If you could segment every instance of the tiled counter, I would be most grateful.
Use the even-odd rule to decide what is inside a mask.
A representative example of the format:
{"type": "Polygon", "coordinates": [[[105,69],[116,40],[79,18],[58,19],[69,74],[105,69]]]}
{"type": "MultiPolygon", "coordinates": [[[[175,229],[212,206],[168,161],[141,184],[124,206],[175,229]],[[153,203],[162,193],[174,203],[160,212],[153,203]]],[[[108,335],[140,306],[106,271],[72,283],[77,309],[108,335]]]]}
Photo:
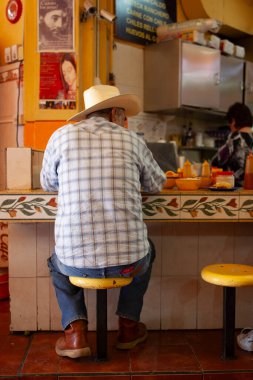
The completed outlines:
{"type": "MultiPolygon", "coordinates": [[[[253,236],[251,223],[244,223],[253,221],[253,191],[215,192],[208,191],[182,192],[175,190],[168,190],[156,195],[143,194],[143,214],[148,226],[149,234],[155,244],[157,252],[149,288],[145,297],[142,319],[150,329],[193,329],[220,328],[222,324],[222,289],[204,282],[200,277],[200,272],[203,266],[215,262],[236,262],[253,265],[253,236]]],[[[54,220],[57,208],[57,194],[38,191],[0,192],[0,220],[9,222],[9,280],[11,299],[11,331],[37,330],[61,330],[60,315],[46,263],[54,247],[54,220]]],[[[253,310],[253,287],[238,289],[237,296],[236,321],[237,327],[251,326],[253,310]]],[[[111,330],[117,329],[117,319],[115,312],[118,289],[108,291],[108,325],[111,330]]],[[[95,292],[87,289],[85,293],[89,315],[89,329],[95,329],[95,292]]]]}

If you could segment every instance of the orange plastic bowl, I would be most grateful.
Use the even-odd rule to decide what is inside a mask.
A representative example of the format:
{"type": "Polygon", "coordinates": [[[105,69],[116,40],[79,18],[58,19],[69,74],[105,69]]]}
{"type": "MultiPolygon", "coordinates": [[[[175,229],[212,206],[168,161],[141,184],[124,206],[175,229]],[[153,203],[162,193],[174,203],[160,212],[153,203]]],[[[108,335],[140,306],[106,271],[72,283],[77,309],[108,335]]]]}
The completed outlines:
{"type": "Polygon", "coordinates": [[[194,178],[179,178],[175,180],[176,184],[179,190],[195,190],[199,189],[201,183],[201,179],[198,177],[194,178]]]}
{"type": "Polygon", "coordinates": [[[167,177],[166,182],[165,182],[163,187],[166,189],[166,188],[169,189],[170,189],[176,186],[176,179],[180,176],[175,176],[171,177],[167,177]]]}

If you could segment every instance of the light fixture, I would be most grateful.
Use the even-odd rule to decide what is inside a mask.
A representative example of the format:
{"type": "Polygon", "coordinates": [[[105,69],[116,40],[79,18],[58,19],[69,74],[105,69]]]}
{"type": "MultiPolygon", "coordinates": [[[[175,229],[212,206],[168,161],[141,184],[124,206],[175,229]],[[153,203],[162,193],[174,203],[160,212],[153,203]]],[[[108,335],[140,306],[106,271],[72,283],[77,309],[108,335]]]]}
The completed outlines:
{"type": "Polygon", "coordinates": [[[93,16],[97,14],[97,8],[92,0],[84,0],[83,4],[83,8],[81,12],[80,19],[81,23],[82,22],[86,21],[89,16],[93,16]]]}
{"type": "Polygon", "coordinates": [[[99,12],[99,16],[98,14],[98,10],[93,1],[94,0],[84,0],[83,5],[80,16],[80,20],[81,22],[85,22],[86,21],[88,17],[93,16],[97,16],[97,17],[105,20],[111,23],[116,19],[116,15],[104,9],[101,9],[99,12]]]}
{"type": "Polygon", "coordinates": [[[112,22],[116,19],[116,15],[104,9],[101,9],[100,12],[100,17],[107,20],[107,21],[112,22]]]}

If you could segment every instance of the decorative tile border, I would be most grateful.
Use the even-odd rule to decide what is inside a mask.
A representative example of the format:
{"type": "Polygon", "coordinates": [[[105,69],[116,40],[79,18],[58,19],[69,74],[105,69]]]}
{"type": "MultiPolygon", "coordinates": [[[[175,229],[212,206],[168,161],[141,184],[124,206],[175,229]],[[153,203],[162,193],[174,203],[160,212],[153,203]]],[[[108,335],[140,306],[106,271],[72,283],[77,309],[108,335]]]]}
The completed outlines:
{"type": "MultiPolygon", "coordinates": [[[[145,221],[171,221],[175,220],[200,221],[219,220],[230,221],[242,221],[253,222],[253,192],[243,192],[225,193],[219,192],[211,194],[207,192],[195,193],[172,191],[170,192],[162,192],[156,195],[143,194],[142,198],[143,204],[143,216],[145,221]]],[[[34,191],[30,191],[21,193],[5,192],[0,192],[0,221],[16,222],[35,221],[33,222],[48,221],[54,221],[57,211],[57,194],[34,191]]]]}
{"type": "Polygon", "coordinates": [[[253,197],[248,195],[240,195],[239,212],[239,218],[240,220],[249,221],[253,221],[253,197]]]}
{"type": "Polygon", "coordinates": [[[238,213],[239,195],[233,196],[224,196],[220,194],[218,195],[206,196],[204,195],[200,197],[199,195],[181,196],[181,200],[180,217],[181,220],[196,220],[200,219],[211,220],[218,220],[233,219],[238,220],[238,213]]]}
{"type": "Polygon", "coordinates": [[[44,220],[54,220],[56,215],[57,209],[57,196],[50,194],[29,194],[10,194],[0,195],[0,220],[17,221],[33,220],[37,221],[44,220]]]}
{"type": "Polygon", "coordinates": [[[142,208],[144,220],[173,220],[180,219],[180,195],[166,195],[162,194],[160,195],[150,195],[152,196],[147,195],[142,197],[142,208]]]}

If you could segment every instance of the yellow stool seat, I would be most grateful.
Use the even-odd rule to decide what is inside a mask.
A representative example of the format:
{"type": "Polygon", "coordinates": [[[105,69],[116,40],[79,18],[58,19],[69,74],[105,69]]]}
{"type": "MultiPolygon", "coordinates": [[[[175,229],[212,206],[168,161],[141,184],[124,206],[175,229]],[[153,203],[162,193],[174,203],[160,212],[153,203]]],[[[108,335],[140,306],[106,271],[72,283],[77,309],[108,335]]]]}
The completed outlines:
{"type": "Polygon", "coordinates": [[[235,315],[236,292],[236,288],[240,287],[253,285],[253,266],[238,264],[220,263],[206,266],[202,269],[201,274],[202,279],[209,283],[223,287],[223,353],[222,355],[223,359],[235,359],[234,348],[235,315]]]}
{"type": "Polygon", "coordinates": [[[237,264],[225,264],[222,263],[218,264],[209,265],[203,268],[201,274],[202,278],[207,282],[217,285],[231,287],[235,287],[248,286],[253,285],[253,266],[237,264]]]}
{"type": "Polygon", "coordinates": [[[132,277],[128,278],[121,277],[117,278],[94,278],[78,277],[70,276],[69,279],[72,284],[82,288],[97,289],[107,289],[116,288],[120,287],[125,286],[131,283],[133,279],[132,277]]]}

